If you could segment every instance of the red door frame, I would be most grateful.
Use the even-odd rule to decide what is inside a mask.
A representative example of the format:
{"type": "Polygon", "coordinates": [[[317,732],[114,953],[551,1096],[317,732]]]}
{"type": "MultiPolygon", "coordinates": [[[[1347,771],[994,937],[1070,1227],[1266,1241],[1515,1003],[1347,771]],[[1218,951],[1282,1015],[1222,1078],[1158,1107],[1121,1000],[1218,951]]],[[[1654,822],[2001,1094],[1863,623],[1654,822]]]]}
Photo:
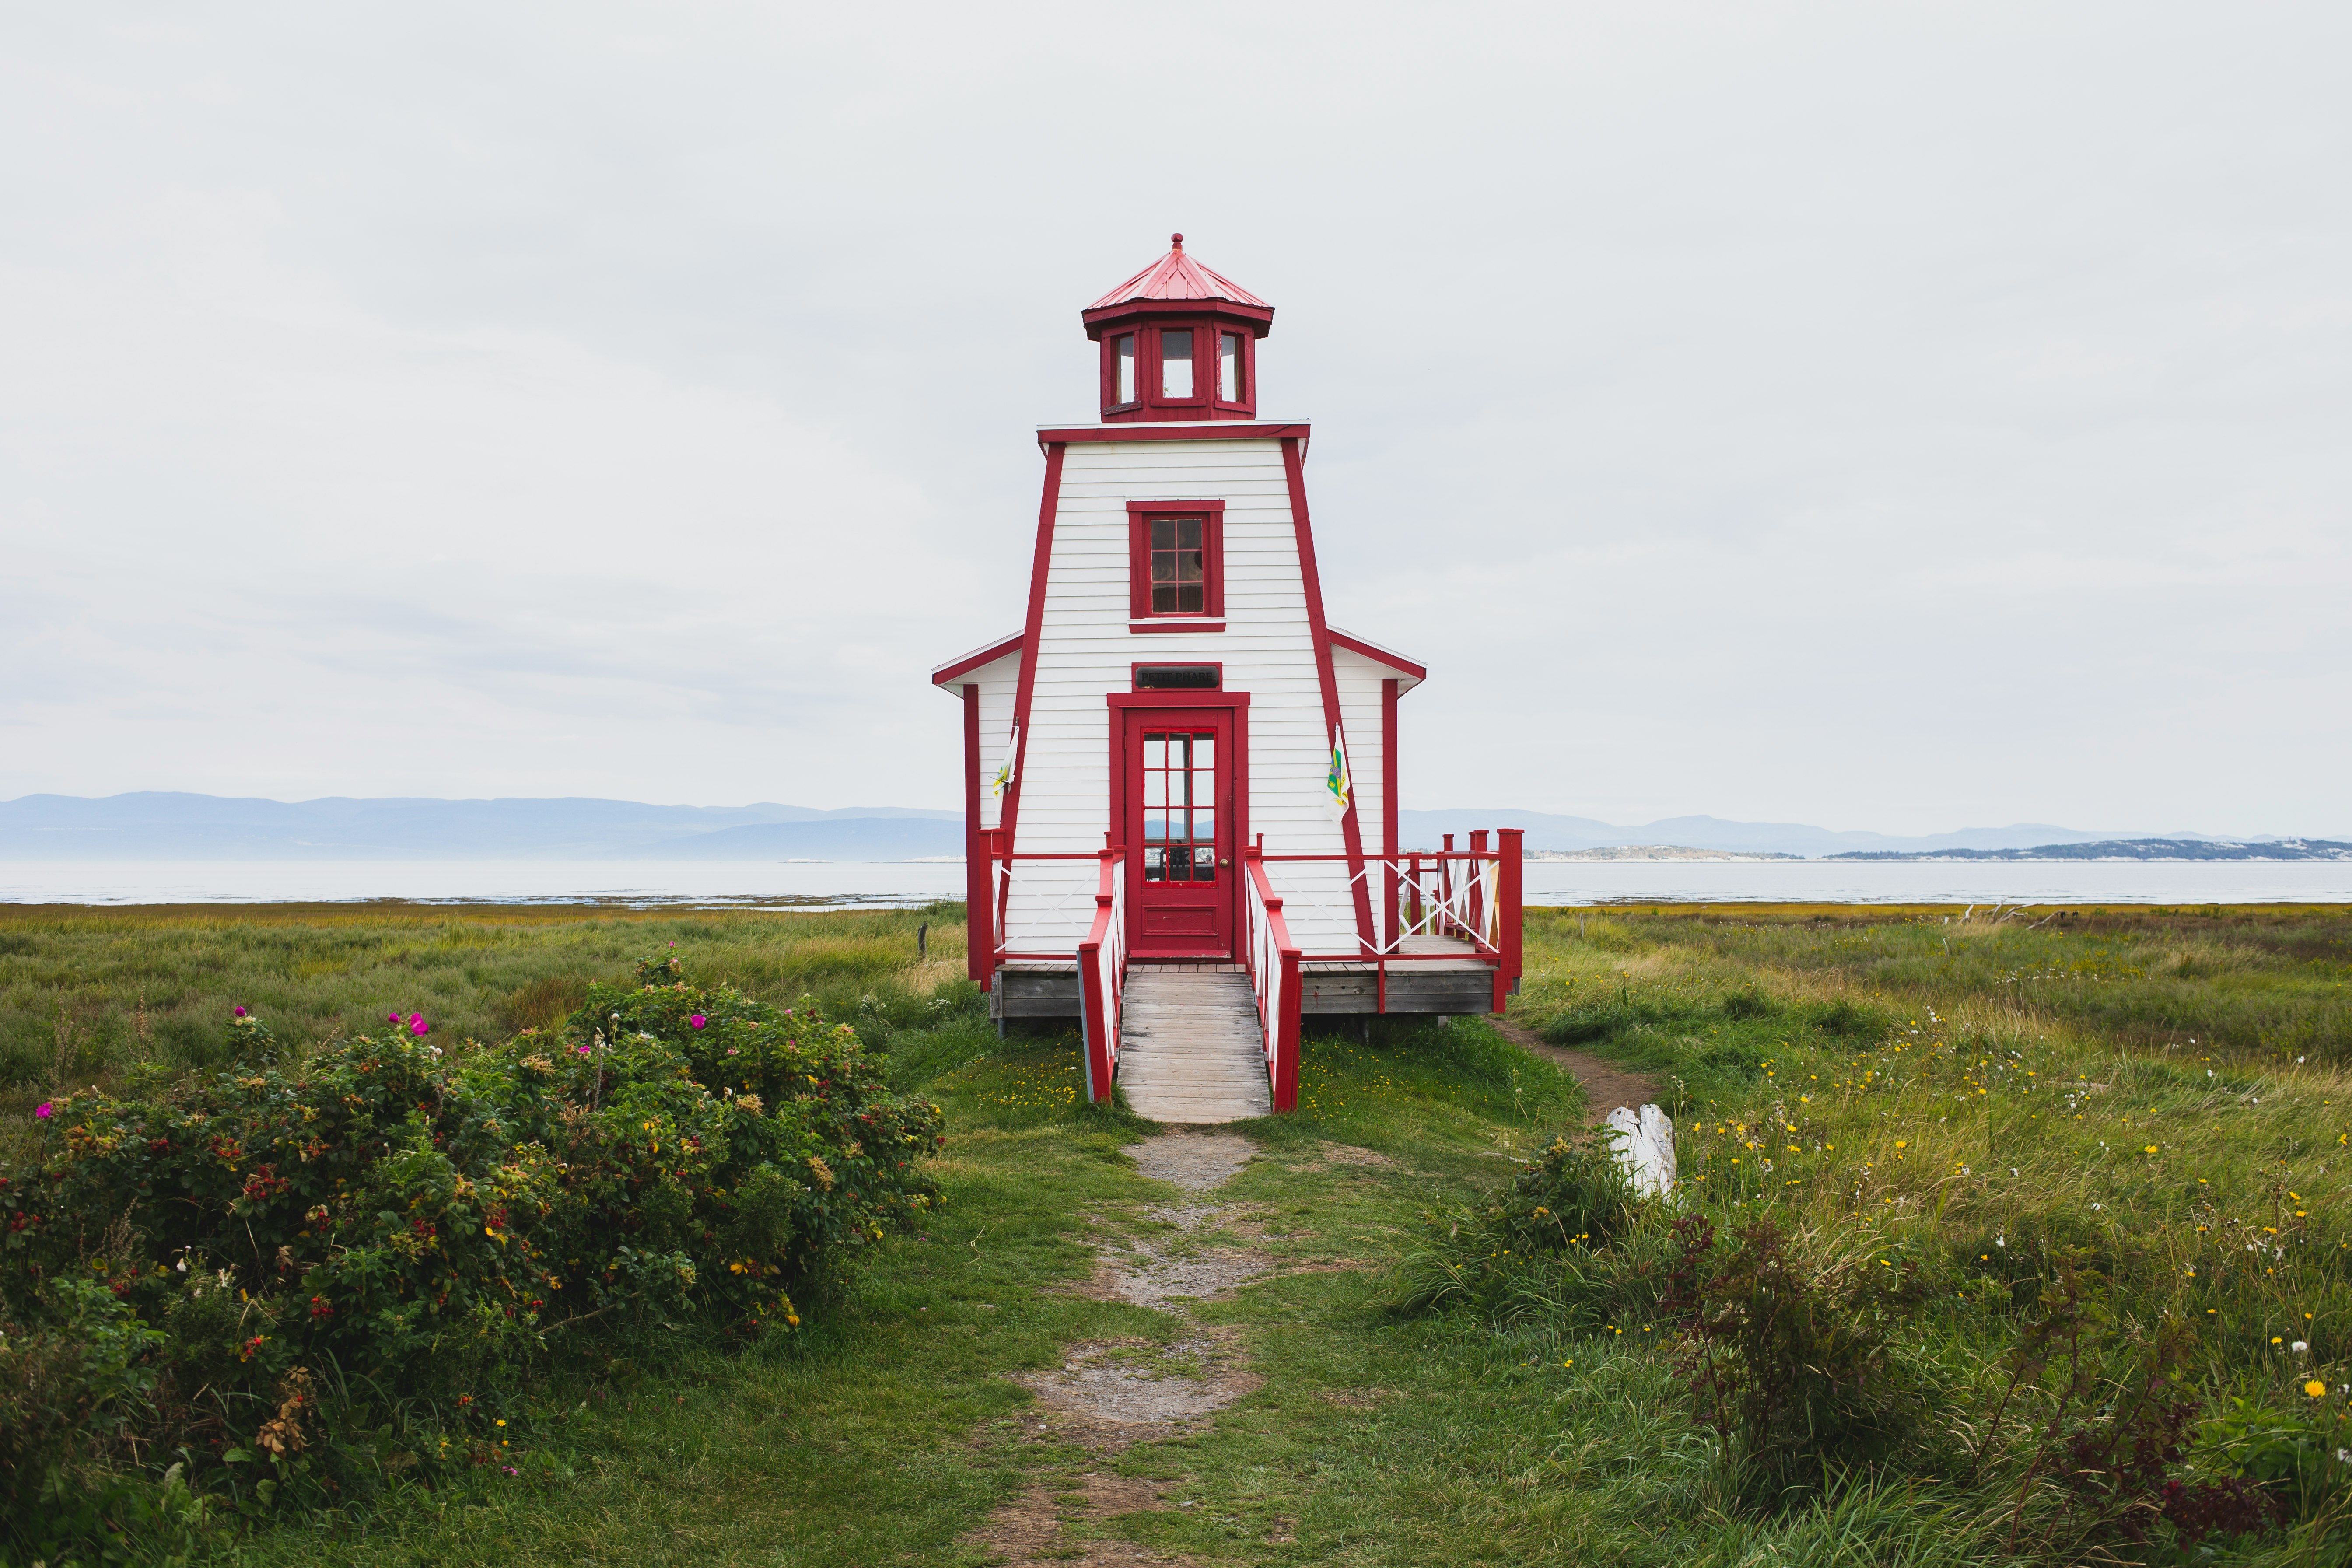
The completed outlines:
{"type": "MultiPolygon", "coordinates": [[[[1232,879],[1241,872],[1242,848],[1248,841],[1248,719],[1250,693],[1236,691],[1153,691],[1108,693],[1109,742],[1108,746],[1109,819],[1113,839],[1125,833],[1130,807],[1127,758],[1128,710],[1223,710],[1230,722],[1226,774],[1232,807],[1223,813],[1230,830],[1232,867],[1220,867],[1221,882],[1233,897],[1226,959],[1239,950],[1239,881],[1232,879]]],[[[1143,845],[1126,846],[1129,952],[1134,953],[1139,921],[1143,845]]]]}

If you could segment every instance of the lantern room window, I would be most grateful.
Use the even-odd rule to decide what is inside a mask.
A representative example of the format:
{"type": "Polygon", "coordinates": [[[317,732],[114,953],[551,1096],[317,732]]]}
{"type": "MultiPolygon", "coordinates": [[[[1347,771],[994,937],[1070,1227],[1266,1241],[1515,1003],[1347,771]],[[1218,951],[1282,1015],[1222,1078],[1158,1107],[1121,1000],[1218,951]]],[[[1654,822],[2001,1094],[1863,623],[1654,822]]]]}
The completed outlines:
{"type": "Polygon", "coordinates": [[[1224,332],[1218,335],[1218,399],[1225,403],[1238,403],[1242,401],[1241,366],[1243,354],[1241,336],[1237,333],[1224,332]]]}
{"type": "Polygon", "coordinates": [[[1170,400],[1189,399],[1194,397],[1193,346],[1195,334],[1191,329],[1162,329],[1160,334],[1162,397],[1170,400]]]}
{"type": "Polygon", "coordinates": [[[1171,629],[1216,629],[1223,612],[1222,544],[1223,501],[1130,502],[1130,613],[1138,630],[1148,629],[1142,623],[1165,624],[1171,629]]]}
{"type": "Polygon", "coordinates": [[[1132,332],[1117,336],[1113,342],[1114,372],[1113,403],[1121,405],[1133,404],[1137,399],[1136,337],[1132,332]]]}

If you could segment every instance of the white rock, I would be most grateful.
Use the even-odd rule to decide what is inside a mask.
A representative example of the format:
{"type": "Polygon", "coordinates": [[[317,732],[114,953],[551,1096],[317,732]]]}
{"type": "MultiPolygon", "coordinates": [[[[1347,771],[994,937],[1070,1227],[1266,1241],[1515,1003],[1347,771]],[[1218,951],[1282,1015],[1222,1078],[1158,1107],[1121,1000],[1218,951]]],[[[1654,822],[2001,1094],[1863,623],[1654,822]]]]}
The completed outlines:
{"type": "Polygon", "coordinates": [[[1638,1112],[1622,1105],[1608,1112],[1605,1124],[1617,1134],[1614,1152],[1619,1163],[1628,1173],[1637,1196],[1660,1196],[1675,1188],[1677,1174],[1672,1120],[1655,1103],[1643,1105],[1638,1112]]]}

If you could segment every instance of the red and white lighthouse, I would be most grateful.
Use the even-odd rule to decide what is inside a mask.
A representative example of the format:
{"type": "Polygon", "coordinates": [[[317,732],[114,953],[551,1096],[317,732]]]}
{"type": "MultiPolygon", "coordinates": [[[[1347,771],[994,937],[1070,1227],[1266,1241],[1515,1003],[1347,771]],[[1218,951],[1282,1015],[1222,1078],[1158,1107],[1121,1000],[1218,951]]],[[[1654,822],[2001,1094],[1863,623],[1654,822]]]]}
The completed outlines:
{"type": "Polygon", "coordinates": [[[1188,255],[1179,234],[1166,255],[1082,310],[1086,333],[1099,344],[1099,424],[1040,427],[1045,474],[1023,629],[934,670],[933,685],[963,700],[971,968],[1002,1016],[1080,1016],[1087,1025],[1090,1088],[1104,1096],[1118,1066],[1118,1004],[1130,965],[1213,965],[1247,978],[1259,1008],[1276,1107],[1284,1107],[1286,1016],[1292,1081],[1300,1013],[1457,1013],[1497,1007],[1517,971],[1517,835],[1413,854],[1398,843],[1395,795],[1398,700],[1425,678],[1414,660],[1331,626],[1325,616],[1305,480],[1308,422],[1260,417],[1259,348],[1272,330],[1274,307],[1188,255]]]}

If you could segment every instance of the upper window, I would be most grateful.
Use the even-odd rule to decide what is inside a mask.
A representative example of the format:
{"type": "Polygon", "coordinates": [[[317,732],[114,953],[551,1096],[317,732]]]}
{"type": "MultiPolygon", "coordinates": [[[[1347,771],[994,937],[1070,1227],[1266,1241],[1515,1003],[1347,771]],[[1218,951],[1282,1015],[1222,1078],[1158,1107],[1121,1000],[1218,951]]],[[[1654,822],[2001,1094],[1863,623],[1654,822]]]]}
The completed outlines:
{"type": "Polygon", "coordinates": [[[1242,401],[1242,338],[1238,333],[1224,332],[1218,335],[1217,395],[1222,402],[1237,403],[1242,401]]]}
{"type": "Polygon", "coordinates": [[[1150,553],[1151,612],[1156,615],[1197,615],[1205,613],[1205,519],[1198,517],[1173,517],[1149,519],[1150,553]]]}
{"type": "Polygon", "coordinates": [[[1133,619],[1205,624],[1223,616],[1222,535],[1223,501],[1129,502],[1130,527],[1130,615],[1133,619]]]}

